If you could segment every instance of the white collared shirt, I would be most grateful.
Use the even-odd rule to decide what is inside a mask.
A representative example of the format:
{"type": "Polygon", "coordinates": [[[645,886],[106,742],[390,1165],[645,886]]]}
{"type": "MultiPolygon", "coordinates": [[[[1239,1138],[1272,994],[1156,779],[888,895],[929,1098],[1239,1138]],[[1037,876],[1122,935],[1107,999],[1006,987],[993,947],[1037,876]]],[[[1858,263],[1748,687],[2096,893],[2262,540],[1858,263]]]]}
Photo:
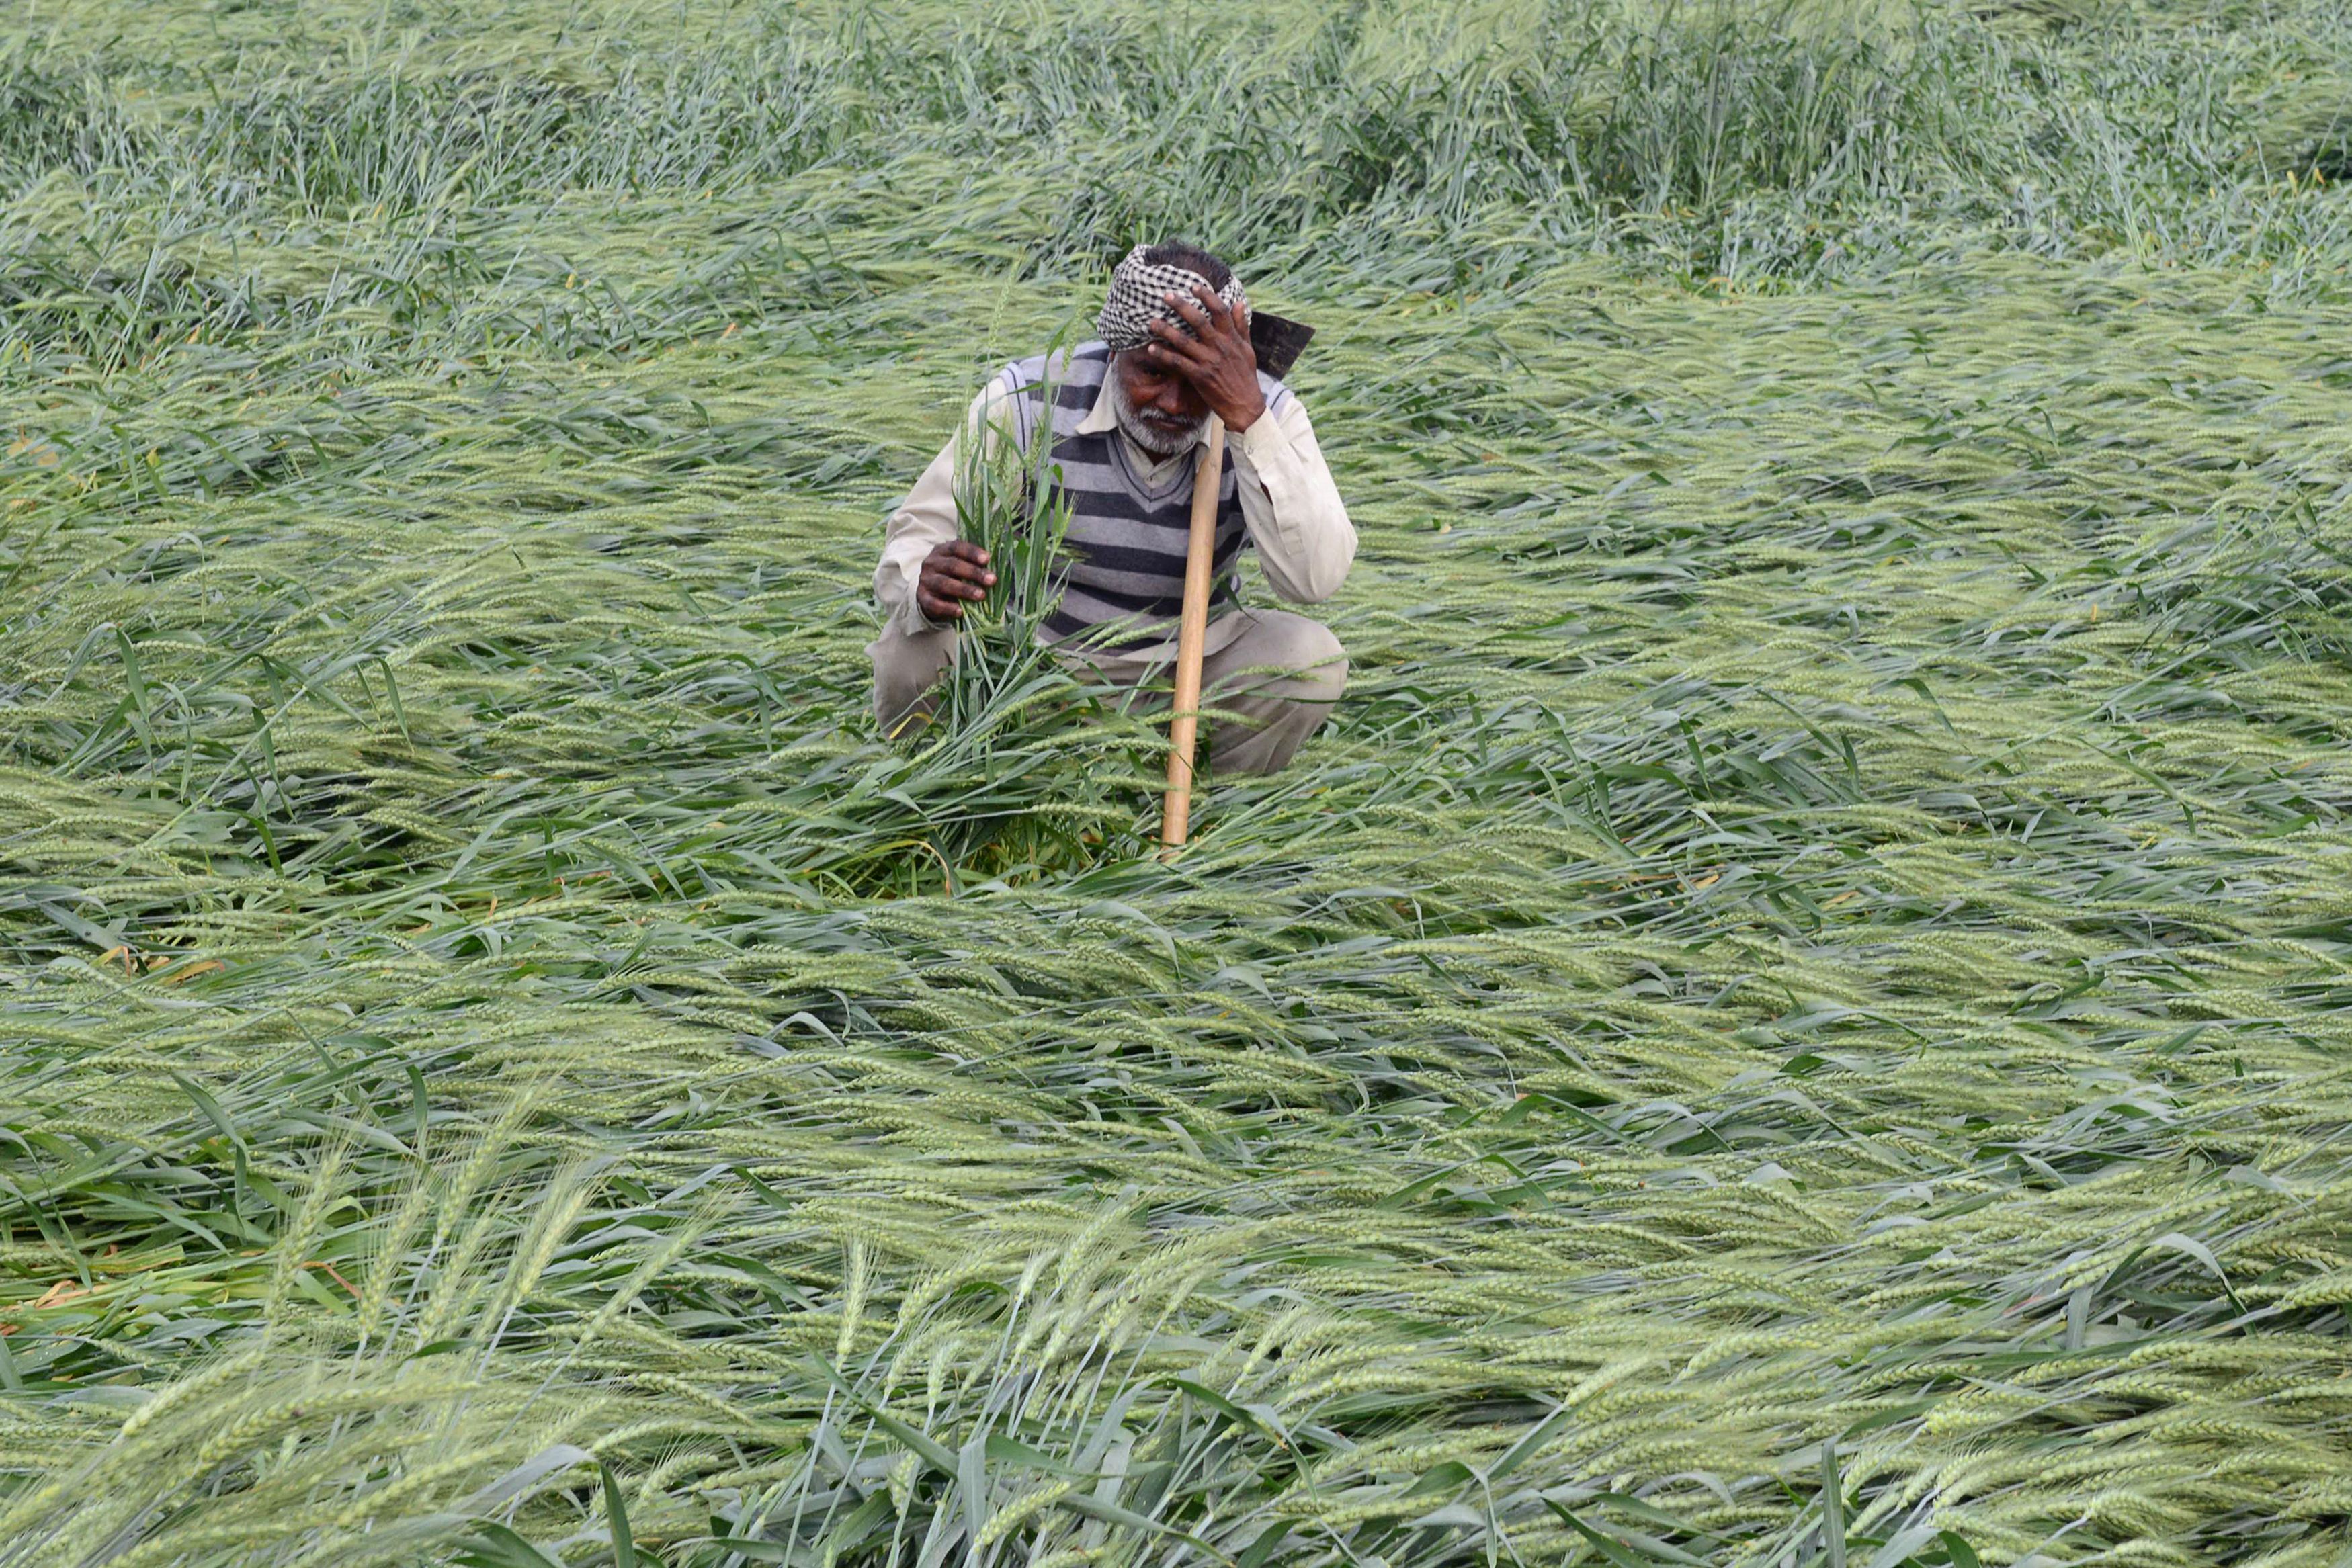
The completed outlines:
{"type": "MultiPolygon", "coordinates": [[[[1244,526],[1266,580],[1280,597],[1295,602],[1320,602],[1337,591],[1352,563],[1358,539],[1301,403],[1294,393],[1238,434],[1228,433],[1244,526]]],[[[922,563],[936,547],[958,538],[954,490],[963,432],[983,430],[992,453],[1003,432],[992,413],[1003,394],[993,381],[975,397],[958,433],[930,464],[887,521],[884,551],[875,579],[876,594],[890,629],[903,632],[936,629],[917,608],[916,588],[922,563]]],[[[1182,452],[1165,458],[1145,453],[1119,433],[1139,472],[1155,485],[1172,479],[1172,466],[1193,464],[1204,433],[1182,452]]],[[[1108,373],[1094,406],[1076,428],[1081,434],[1117,432],[1112,381],[1108,373]]],[[[1237,612],[1230,611],[1211,622],[1205,651],[1217,652],[1243,630],[1237,612]]],[[[1159,661],[1172,655],[1171,641],[1118,653],[1118,657],[1159,661]]]]}

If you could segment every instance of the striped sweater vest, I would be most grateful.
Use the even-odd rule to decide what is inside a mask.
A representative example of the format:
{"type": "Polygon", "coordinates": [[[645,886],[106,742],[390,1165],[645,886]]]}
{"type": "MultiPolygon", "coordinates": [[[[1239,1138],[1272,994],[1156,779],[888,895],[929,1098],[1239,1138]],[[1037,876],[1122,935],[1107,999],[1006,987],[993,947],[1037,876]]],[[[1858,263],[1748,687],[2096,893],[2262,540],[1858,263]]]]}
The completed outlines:
{"type": "MultiPolygon", "coordinates": [[[[1057,578],[1063,597],[1044,629],[1056,642],[1099,627],[1107,649],[1139,647],[1171,637],[1181,611],[1195,461],[1180,465],[1156,488],[1148,484],[1130,447],[1116,429],[1083,434],[1077,429],[1101,396],[1112,357],[1106,344],[1094,340],[1064,353],[1026,359],[1007,367],[997,380],[1025,459],[1048,424],[1046,397],[1052,395],[1046,472],[1056,495],[1069,505],[1069,524],[1057,578]]],[[[1245,535],[1230,444],[1219,478],[1213,600],[1235,601],[1234,569],[1245,535]]],[[[1261,373],[1259,380],[1270,413],[1287,393],[1280,382],[1261,373]]]]}

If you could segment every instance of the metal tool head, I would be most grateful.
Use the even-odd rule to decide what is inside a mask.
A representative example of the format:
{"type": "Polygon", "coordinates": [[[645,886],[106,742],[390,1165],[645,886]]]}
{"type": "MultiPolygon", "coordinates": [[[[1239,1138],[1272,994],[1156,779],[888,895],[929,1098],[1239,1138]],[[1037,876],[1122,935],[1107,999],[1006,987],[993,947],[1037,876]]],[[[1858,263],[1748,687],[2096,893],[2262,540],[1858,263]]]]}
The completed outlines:
{"type": "Polygon", "coordinates": [[[1258,370],[1277,380],[1286,377],[1315,334],[1315,328],[1255,308],[1250,313],[1250,335],[1258,370]]]}

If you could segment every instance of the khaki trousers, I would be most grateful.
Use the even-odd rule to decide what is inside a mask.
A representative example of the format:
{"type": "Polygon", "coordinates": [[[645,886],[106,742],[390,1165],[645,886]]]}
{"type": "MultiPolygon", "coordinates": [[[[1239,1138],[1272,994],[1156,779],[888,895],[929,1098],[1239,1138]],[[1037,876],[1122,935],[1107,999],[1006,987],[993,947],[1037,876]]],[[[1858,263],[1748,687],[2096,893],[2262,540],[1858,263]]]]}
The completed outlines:
{"type": "MultiPolygon", "coordinates": [[[[1210,765],[1225,772],[1269,773],[1280,770],[1322,723],[1343,690],[1349,665],[1339,640],[1327,627],[1303,615],[1271,610],[1236,610],[1221,619],[1243,622],[1233,641],[1203,659],[1203,707],[1234,716],[1208,721],[1210,765]]],[[[905,632],[891,627],[867,647],[875,670],[875,710],[887,734],[910,715],[929,715],[932,687],[954,658],[957,633],[951,630],[905,632]]],[[[1060,655],[1076,672],[1128,688],[1142,706],[1165,706],[1173,658],[1076,652],[1060,655]]]]}

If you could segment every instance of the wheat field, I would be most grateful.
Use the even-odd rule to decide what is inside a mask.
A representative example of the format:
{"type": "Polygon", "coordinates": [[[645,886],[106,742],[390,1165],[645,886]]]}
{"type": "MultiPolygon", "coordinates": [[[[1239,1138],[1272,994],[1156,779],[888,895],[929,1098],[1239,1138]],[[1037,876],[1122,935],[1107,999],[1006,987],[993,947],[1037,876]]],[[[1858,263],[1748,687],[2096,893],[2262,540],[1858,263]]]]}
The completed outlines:
{"type": "Polygon", "coordinates": [[[14,0],[0,40],[0,1564],[948,1567],[2340,1565],[2352,1548],[2352,18],[2322,0],[14,0]],[[1350,696],[1287,774],[1211,780],[1182,860],[1154,858],[1160,743],[1011,643],[934,733],[893,749],[866,706],[879,524],[992,369],[1083,325],[1118,253],[1172,234],[1223,248],[1259,301],[1321,329],[1296,377],[1364,542],[1331,617],[1354,662],[1350,696]]]}

